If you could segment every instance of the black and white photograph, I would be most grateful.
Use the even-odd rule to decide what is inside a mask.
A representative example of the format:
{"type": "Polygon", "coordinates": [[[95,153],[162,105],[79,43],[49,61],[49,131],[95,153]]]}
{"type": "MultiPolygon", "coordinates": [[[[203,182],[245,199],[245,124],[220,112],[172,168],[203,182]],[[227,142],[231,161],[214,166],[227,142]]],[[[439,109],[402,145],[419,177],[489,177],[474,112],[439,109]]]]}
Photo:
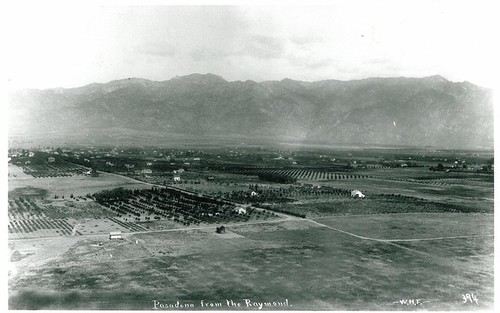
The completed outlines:
{"type": "Polygon", "coordinates": [[[269,1],[90,1],[8,1],[3,5],[5,85],[2,185],[5,304],[7,310],[260,311],[492,311],[495,307],[494,164],[494,93],[498,78],[494,1],[407,0],[269,1]]]}

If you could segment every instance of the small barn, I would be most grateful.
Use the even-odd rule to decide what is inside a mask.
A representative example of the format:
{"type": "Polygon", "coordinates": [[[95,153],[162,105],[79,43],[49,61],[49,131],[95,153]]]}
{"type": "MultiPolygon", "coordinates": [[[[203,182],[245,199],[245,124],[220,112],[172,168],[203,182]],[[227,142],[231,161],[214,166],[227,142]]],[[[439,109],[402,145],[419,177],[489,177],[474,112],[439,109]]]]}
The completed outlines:
{"type": "Polygon", "coordinates": [[[238,214],[245,214],[247,213],[246,209],[241,207],[238,207],[234,209],[234,212],[238,214]]]}
{"type": "Polygon", "coordinates": [[[225,228],[224,226],[219,226],[221,227],[216,227],[216,233],[220,234],[224,234],[226,233],[225,228]]]}
{"type": "Polygon", "coordinates": [[[351,197],[358,198],[364,198],[365,196],[361,191],[357,190],[353,190],[352,192],[351,190],[351,197]]]}
{"type": "Polygon", "coordinates": [[[109,238],[110,240],[117,239],[122,239],[122,235],[121,231],[116,231],[114,232],[110,232],[109,234],[109,238]]]}

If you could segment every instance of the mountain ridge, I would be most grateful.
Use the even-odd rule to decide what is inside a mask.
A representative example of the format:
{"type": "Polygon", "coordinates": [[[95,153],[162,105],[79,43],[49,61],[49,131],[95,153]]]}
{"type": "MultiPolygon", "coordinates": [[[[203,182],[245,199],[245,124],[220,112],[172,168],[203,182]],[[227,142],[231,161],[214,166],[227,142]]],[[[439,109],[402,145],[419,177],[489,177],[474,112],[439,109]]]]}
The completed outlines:
{"type": "Polygon", "coordinates": [[[163,81],[155,81],[139,78],[129,78],[65,89],[56,88],[42,90],[30,89],[9,93],[10,120],[9,133],[15,136],[28,136],[35,133],[57,134],[62,138],[69,132],[82,139],[94,138],[98,142],[107,143],[109,136],[122,137],[128,134],[152,133],[161,138],[181,136],[193,136],[205,134],[215,136],[239,135],[250,138],[266,137],[280,141],[285,139],[347,143],[360,142],[369,144],[450,147],[493,147],[493,111],[491,90],[466,82],[451,82],[438,75],[421,78],[395,77],[385,78],[379,77],[348,81],[326,80],[307,82],[285,78],[279,81],[228,81],[217,75],[196,73],[163,81]]]}

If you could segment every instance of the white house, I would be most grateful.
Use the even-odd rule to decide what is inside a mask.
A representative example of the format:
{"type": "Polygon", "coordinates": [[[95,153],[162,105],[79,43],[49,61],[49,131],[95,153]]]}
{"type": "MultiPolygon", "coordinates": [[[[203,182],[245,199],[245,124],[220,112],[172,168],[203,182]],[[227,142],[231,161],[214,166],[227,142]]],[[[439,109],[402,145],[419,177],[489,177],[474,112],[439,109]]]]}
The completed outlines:
{"type": "Polygon", "coordinates": [[[173,181],[176,182],[180,182],[181,181],[181,177],[177,175],[173,177],[173,181]]]}
{"type": "Polygon", "coordinates": [[[250,193],[250,196],[254,197],[252,196],[256,196],[259,194],[257,192],[253,191],[250,193]]]}
{"type": "Polygon", "coordinates": [[[353,190],[352,192],[351,190],[351,197],[364,198],[365,196],[361,191],[357,190],[353,190]]]}
{"type": "Polygon", "coordinates": [[[247,213],[246,209],[241,207],[238,207],[234,209],[234,213],[235,212],[239,214],[245,214],[247,213]]]}
{"type": "Polygon", "coordinates": [[[122,239],[122,235],[121,231],[113,231],[115,232],[110,232],[109,234],[109,238],[110,240],[115,239],[122,239]]]}

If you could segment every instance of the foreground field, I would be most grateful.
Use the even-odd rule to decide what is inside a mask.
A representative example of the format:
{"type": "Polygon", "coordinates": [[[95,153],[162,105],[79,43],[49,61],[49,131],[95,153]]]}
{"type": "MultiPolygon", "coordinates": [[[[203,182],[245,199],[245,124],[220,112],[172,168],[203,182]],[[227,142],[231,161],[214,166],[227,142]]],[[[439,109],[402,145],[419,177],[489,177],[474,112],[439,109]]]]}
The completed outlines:
{"type": "MultiPolygon", "coordinates": [[[[340,218],[311,220],[299,219],[229,227],[227,234],[218,235],[210,228],[191,230],[129,235],[122,241],[107,241],[105,237],[83,237],[59,248],[58,257],[34,267],[29,261],[44,255],[45,247],[38,242],[22,241],[16,242],[16,249],[40,249],[38,253],[16,263],[16,272],[12,271],[9,284],[10,294],[9,305],[11,309],[153,309],[153,299],[165,304],[192,304],[194,309],[229,309],[226,300],[232,300],[246,308],[245,298],[255,302],[286,303],[290,306],[267,307],[267,309],[314,310],[402,310],[406,309],[441,310],[467,310],[493,308],[493,237],[482,237],[403,242],[398,244],[359,238],[331,228],[351,225],[340,218]],[[462,303],[462,295],[472,293],[479,298],[478,304],[462,303]],[[426,302],[417,306],[401,305],[399,301],[405,299],[419,299],[426,302]],[[216,307],[201,307],[201,300],[216,304],[216,307]],[[100,240],[105,242],[101,248],[95,244],[100,240]]],[[[353,218],[360,226],[349,229],[363,236],[377,236],[386,239],[408,239],[406,215],[380,215],[375,218],[360,216],[353,218]],[[392,232],[386,233],[382,230],[371,231],[371,226],[388,225],[392,232]],[[400,226],[398,231],[389,225],[400,226]]],[[[440,214],[437,218],[445,231],[464,236],[478,235],[477,229],[485,229],[479,234],[491,235],[492,222],[489,215],[476,218],[457,218],[457,214],[440,214]]],[[[442,236],[443,231],[429,223],[416,238],[430,238],[442,236]]],[[[418,227],[425,226],[433,217],[423,218],[418,227]]]]}

